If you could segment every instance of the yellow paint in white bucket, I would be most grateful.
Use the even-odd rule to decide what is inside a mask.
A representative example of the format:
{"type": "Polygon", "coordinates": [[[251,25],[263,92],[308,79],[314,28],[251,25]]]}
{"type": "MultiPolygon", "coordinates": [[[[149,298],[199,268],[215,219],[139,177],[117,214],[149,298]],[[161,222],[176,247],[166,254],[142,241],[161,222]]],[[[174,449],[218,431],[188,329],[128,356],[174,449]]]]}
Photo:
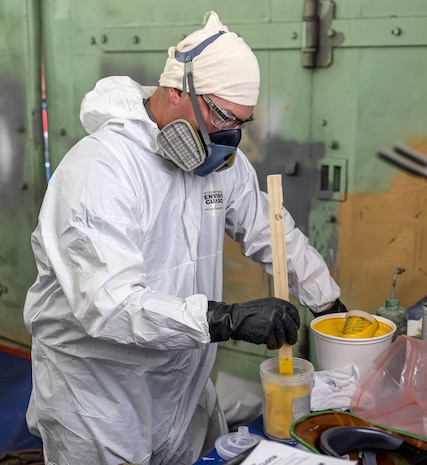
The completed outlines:
{"type": "Polygon", "coordinates": [[[320,370],[329,370],[343,367],[349,364],[354,364],[359,370],[360,375],[364,374],[374,359],[386,348],[390,346],[394,334],[396,330],[396,325],[389,319],[374,315],[378,322],[379,326],[373,337],[365,338],[345,338],[342,334],[346,313],[336,313],[315,318],[310,324],[310,328],[314,338],[315,350],[318,368],[320,370]]]}

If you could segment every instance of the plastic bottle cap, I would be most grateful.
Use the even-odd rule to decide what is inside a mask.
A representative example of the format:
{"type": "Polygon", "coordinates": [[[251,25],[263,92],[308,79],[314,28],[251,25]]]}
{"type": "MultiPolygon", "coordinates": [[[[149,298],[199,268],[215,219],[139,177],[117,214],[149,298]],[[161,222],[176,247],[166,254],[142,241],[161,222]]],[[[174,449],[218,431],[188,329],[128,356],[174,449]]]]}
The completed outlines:
{"type": "Polygon", "coordinates": [[[220,437],[215,441],[215,445],[218,455],[225,460],[228,460],[243,452],[249,448],[257,444],[263,438],[257,435],[250,433],[247,426],[239,426],[238,431],[220,437]]]}

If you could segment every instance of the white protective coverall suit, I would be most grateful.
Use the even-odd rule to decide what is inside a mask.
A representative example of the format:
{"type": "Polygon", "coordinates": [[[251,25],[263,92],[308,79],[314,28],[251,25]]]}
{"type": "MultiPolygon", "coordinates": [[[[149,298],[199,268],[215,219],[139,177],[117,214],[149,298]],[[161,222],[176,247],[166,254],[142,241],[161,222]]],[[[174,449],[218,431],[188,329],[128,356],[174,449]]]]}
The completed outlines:
{"type": "MultiPolygon", "coordinates": [[[[65,156],[50,180],[32,240],[38,271],[37,279],[28,292],[24,312],[25,323],[32,336],[33,389],[27,416],[30,431],[43,437],[46,465],[115,465],[122,463],[188,465],[197,460],[210,422],[205,392],[216,353],[216,344],[211,344],[206,314],[208,300],[221,300],[224,231],[240,243],[243,254],[263,264],[268,272],[272,272],[268,197],[259,190],[256,173],[240,150],[231,169],[201,177],[184,171],[159,155],[156,139],[159,129],[146,113],[143,100],[152,94],[154,87],[143,87],[126,77],[103,78],[82,102],[81,119],[89,135],[76,144],[65,156]]],[[[305,306],[319,312],[339,296],[339,288],[332,279],[323,260],[286,212],[285,221],[290,292],[305,306]]]]}

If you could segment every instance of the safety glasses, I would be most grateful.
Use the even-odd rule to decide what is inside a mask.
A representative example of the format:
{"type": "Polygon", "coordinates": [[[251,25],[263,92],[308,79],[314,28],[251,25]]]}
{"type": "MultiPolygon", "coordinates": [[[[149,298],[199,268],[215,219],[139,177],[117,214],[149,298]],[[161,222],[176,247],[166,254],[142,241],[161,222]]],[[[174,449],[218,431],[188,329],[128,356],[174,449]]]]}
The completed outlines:
{"type": "Polygon", "coordinates": [[[243,129],[249,126],[255,119],[253,115],[247,120],[241,120],[237,118],[228,111],[222,109],[211,100],[206,94],[201,96],[206,103],[210,109],[211,122],[217,129],[221,130],[225,130],[238,128],[243,129]]]}

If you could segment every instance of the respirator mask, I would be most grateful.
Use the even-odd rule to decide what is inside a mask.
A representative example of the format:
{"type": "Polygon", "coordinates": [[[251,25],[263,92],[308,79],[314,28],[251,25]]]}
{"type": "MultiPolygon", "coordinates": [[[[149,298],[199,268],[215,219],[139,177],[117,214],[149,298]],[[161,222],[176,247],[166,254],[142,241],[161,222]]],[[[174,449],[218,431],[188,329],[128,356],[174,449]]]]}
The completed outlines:
{"type": "Polygon", "coordinates": [[[179,119],[171,122],[162,129],[158,136],[158,141],[163,157],[172,161],[184,171],[194,171],[196,175],[205,176],[215,171],[219,171],[229,168],[233,164],[237,148],[241,138],[241,129],[231,129],[209,134],[203,120],[194,87],[192,67],[192,60],[198,55],[211,43],[226,31],[221,31],[208,38],[188,52],[175,52],[175,58],[184,64],[183,91],[183,96],[187,95],[187,84],[189,89],[190,98],[199,128],[198,131],[189,120],[179,119]]]}

